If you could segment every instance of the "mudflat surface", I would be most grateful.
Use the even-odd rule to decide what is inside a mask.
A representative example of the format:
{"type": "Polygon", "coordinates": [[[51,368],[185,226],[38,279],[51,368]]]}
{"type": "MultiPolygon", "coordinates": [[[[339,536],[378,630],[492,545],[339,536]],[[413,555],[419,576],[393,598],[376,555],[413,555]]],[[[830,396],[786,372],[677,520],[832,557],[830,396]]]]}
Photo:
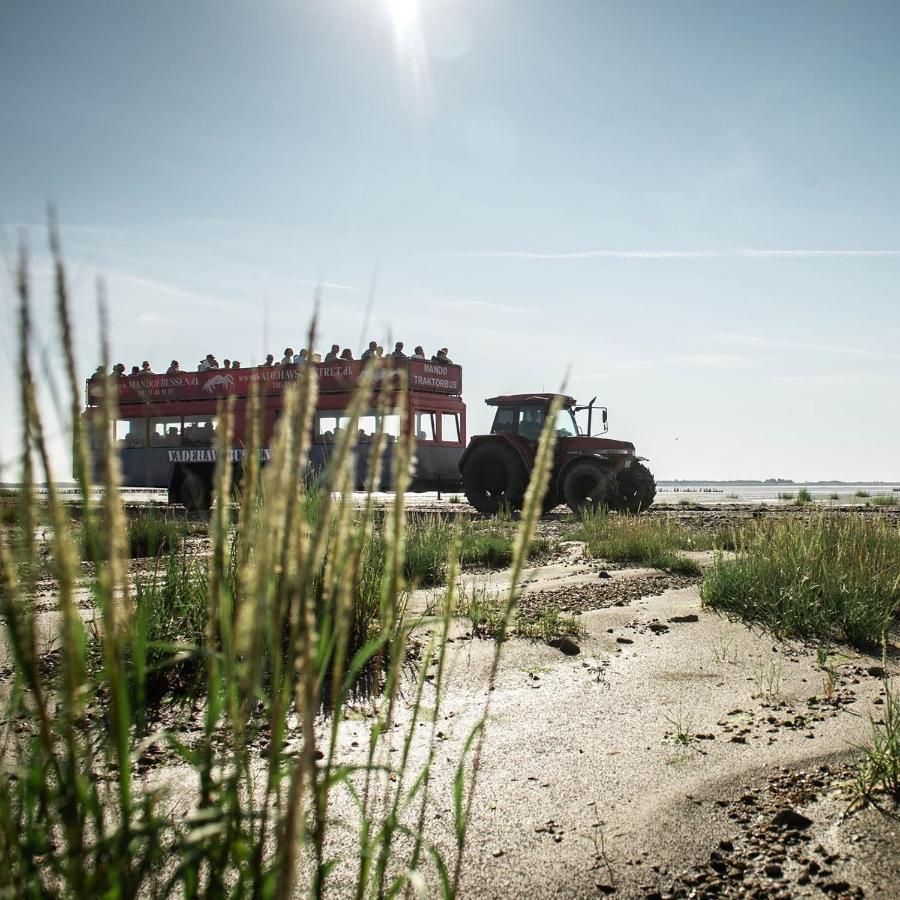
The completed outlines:
{"type": "MultiPolygon", "coordinates": [[[[896,810],[851,810],[848,786],[874,720],[883,714],[884,682],[880,659],[839,647],[831,677],[819,667],[815,646],[783,641],[702,608],[696,579],[645,569],[627,569],[584,558],[580,544],[562,543],[551,562],[523,573],[521,609],[534,614],[546,609],[577,617],[585,632],[578,640],[556,646],[515,637],[503,645],[474,800],[461,887],[461,896],[498,898],[828,896],[900,897],[900,821],[896,810]]],[[[424,826],[428,836],[451,861],[454,852],[452,782],[467,736],[484,711],[495,641],[472,636],[471,622],[460,616],[449,649],[449,672],[438,725],[433,800],[424,826]]],[[[170,755],[159,753],[141,773],[166,806],[188,814],[193,795],[184,787],[191,774],[170,755]]],[[[355,858],[355,807],[345,789],[334,792],[332,855],[355,858]]],[[[652,515],[682,519],[695,527],[717,529],[762,514],[752,509],[658,509],[652,515]]],[[[340,737],[339,763],[364,763],[370,722],[363,707],[344,724],[340,737]]],[[[500,595],[509,588],[508,572],[462,574],[459,589],[500,595]]],[[[411,771],[426,759],[430,728],[419,726],[411,750],[411,771]]],[[[439,592],[416,591],[409,603],[411,617],[428,612],[439,592]]],[[[563,537],[565,519],[557,515],[541,522],[544,535],[563,537]]],[[[399,727],[384,757],[397,759],[404,735],[399,727]]],[[[346,873],[339,865],[333,875],[336,897],[346,873]]],[[[45,586],[46,616],[52,616],[52,586],[45,586]]],[[[806,516],[814,512],[780,509],[774,515],[806,516]]],[[[898,673],[897,659],[888,661],[888,673],[898,673]]],[[[89,596],[79,604],[89,615],[89,596]]],[[[697,553],[702,565],[712,554],[697,553]]]]}

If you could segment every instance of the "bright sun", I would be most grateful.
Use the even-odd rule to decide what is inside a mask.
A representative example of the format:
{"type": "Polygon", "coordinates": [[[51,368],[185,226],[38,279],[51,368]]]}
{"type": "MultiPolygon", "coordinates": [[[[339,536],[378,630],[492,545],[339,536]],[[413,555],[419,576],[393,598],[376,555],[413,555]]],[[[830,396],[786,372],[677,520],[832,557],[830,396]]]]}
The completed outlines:
{"type": "Polygon", "coordinates": [[[419,0],[386,0],[394,27],[398,39],[405,36],[420,23],[420,15],[419,0]]]}

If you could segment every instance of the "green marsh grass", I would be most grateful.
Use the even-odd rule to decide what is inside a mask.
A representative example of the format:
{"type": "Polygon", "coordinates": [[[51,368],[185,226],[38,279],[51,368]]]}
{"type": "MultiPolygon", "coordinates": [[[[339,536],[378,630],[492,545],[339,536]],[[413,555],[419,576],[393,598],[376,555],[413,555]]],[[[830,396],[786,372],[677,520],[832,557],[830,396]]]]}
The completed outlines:
{"type": "Polygon", "coordinates": [[[861,748],[864,757],[858,766],[852,789],[858,804],[876,804],[884,797],[892,800],[895,806],[900,804],[900,695],[894,689],[891,679],[885,675],[884,684],[884,702],[879,720],[870,719],[871,730],[869,739],[861,748]]]}
{"type": "Polygon", "coordinates": [[[813,498],[811,492],[806,488],[800,488],[794,501],[795,505],[807,505],[813,502],[813,498]]]}
{"type": "Polygon", "coordinates": [[[585,554],[592,558],[600,558],[613,562],[657,568],[675,573],[693,576],[699,575],[701,570],[694,560],[679,555],[678,551],[706,549],[713,545],[711,537],[685,529],[665,519],[620,516],[601,511],[587,513],[573,535],[573,539],[585,541],[585,554]]]}
{"type": "Polygon", "coordinates": [[[894,494],[881,494],[879,495],[873,496],[869,502],[872,506],[883,507],[894,507],[898,505],[898,497],[894,494]]]}
{"type": "Polygon", "coordinates": [[[783,521],[755,524],[738,533],[734,558],[719,555],[701,583],[701,598],[706,606],[760,624],[779,635],[809,637],[825,641],[844,640],[858,647],[877,645],[897,625],[900,612],[900,530],[883,519],[872,521],[861,515],[838,517],[821,514],[811,522],[783,521]]]}
{"type": "MultiPolygon", "coordinates": [[[[436,731],[446,679],[447,636],[454,611],[459,537],[454,533],[447,549],[447,590],[442,606],[426,620],[405,617],[407,532],[403,493],[411,472],[412,440],[400,439],[393,445],[395,496],[376,517],[372,496],[360,509],[353,502],[354,461],[350,443],[360,412],[372,402],[374,366],[366,371],[321,490],[312,500],[302,477],[316,399],[316,381],[307,370],[287,394],[269,465],[259,471],[259,416],[252,412],[236,529],[227,502],[213,504],[208,553],[198,558],[170,546],[159,551],[154,568],[132,581],[117,456],[108,442],[101,450],[103,499],[98,507],[85,503],[81,528],[95,566],[92,581],[97,627],[84,624],[74,592],[82,577],[81,546],[53,484],[45,427],[36,399],[27,268],[23,253],[18,270],[21,433],[19,526],[0,542],[0,613],[14,672],[13,688],[0,697],[5,766],[0,772],[0,881],[8,896],[137,897],[396,897],[410,889],[448,898],[457,896],[503,640],[494,649],[482,712],[458,754],[450,798],[438,796],[433,781],[438,760],[436,731]],[[48,668],[38,650],[34,594],[39,554],[34,527],[40,523],[49,533],[48,559],[56,582],[58,662],[48,668]],[[170,708],[164,721],[153,718],[154,673],[191,663],[197,698],[190,709],[170,708]],[[151,788],[137,764],[150,741],[166,746],[179,757],[176,803],[151,788]],[[347,763],[339,748],[348,705],[363,683],[369,711],[367,745],[361,762],[347,763]],[[440,850],[423,827],[448,803],[450,842],[440,850]],[[356,813],[338,824],[334,812],[337,794],[349,799],[356,813]],[[39,509],[30,489],[40,479],[51,484],[39,509]],[[409,669],[411,642],[417,642],[418,668],[409,669]]],[[[81,425],[82,385],[74,359],[65,274],[55,230],[51,229],[57,311],[76,479],[84,497],[90,492],[88,454],[81,425]]],[[[548,427],[539,444],[535,468],[513,541],[510,586],[497,612],[501,639],[516,617],[518,587],[553,462],[553,430],[548,427]]],[[[233,411],[228,404],[219,409],[218,457],[225,460],[233,411]]],[[[107,387],[98,432],[109,436],[115,413],[115,394],[107,387]]],[[[223,464],[216,471],[215,497],[231,498],[231,468],[223,464]]],[[[377,484],[386,435],[374,436],[370,483],[377,484]]],[[[415,572],[434,571],[434,554],[427,547],[415,572]]]]}

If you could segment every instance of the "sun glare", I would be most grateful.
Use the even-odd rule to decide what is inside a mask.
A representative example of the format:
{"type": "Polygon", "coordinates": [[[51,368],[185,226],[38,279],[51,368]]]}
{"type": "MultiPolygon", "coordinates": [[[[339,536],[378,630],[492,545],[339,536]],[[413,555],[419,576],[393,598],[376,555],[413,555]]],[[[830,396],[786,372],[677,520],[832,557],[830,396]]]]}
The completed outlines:
{"type": "Polygon", "coordinates": [[[405,39],[408,34],[420,24],[420,9],[419,0],[386,0],[393,25],[398,40],[405,39]]]}
{"type": "Polygon", "coordinates": [[[423,114],[429,112],[432,104],[432,93],[429,56],[425,35],[420,0],[384,0],[393,27],[396,55],[399,68],[404,74],[411,96],[412,104],[419,113],[423,114]]]}

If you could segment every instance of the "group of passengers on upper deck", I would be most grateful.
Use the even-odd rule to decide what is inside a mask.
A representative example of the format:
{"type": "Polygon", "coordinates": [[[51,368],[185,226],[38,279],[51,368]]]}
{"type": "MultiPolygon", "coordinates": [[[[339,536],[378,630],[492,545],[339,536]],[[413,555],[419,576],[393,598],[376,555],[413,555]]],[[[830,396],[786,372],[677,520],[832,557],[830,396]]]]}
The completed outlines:
{"type": "MultiPolygon", "coordinates": [[[[302,365],[308,362],[317,363],[339,363],[356,361],[351,350],[347,348],[341,350],[340,345],[334,343],[324,357],[319,353],[310,351],[303,347],[296,355],[291,347],[285,348],[284,355],[280,361],[276,361],[273,354],[268,354],[264,362],[256,367],[261,368],[302,365]]],[[[386,359],[403,360],[407,359],[429,361],[422,346],[417,346],[411,356],[404,353],[404,342],[396,341],[394,350],[385,357],[384,348],[374,340],[369,342],[368,348],[361,353],[359,361],[386,359]]],[[[115,364],[108,376],[114,378],[128,378],[134,376],[147,376],[155,374],[148,360],[144,360],[140,366],[132,366],[130,373],[126,373],[126,366],[122,363],[115,364]]],[[[197,366],[197,372],[224,369],[241,369],[241,363],[237,360],[224,359],[221,366],[213,354],[209,353],[197,366]]],[[[452,365],[453,361],[448,357],[448,347],[439,348],[430,358],[430,362],[445,365],[452,365]]],[[[172,360],[166,371],[168,375],[182,373],[178,360],[172,360]]],[[[91,380],[106,377],[105,366],[99,366],[93,374],[91,380]]]]}

